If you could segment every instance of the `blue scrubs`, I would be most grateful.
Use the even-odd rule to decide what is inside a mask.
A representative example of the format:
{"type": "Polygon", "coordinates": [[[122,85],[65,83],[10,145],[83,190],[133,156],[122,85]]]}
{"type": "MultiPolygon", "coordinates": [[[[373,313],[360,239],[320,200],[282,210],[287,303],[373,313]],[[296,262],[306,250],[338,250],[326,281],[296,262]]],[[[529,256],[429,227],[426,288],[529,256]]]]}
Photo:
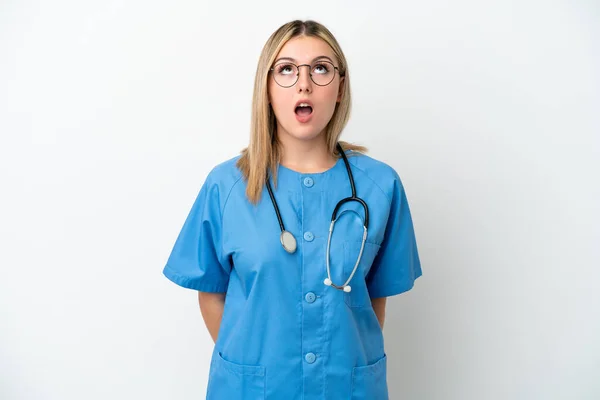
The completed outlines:
{"type": "MultiPolygon", "coordinates": [[[[370,216],[367,239],[360,264],[350,284],[351,292],[347,293],[325,285],[326,271],[326,248],[332,213],[337,202],[352,194],[343,158],[330,169],[321,173],[300,173],[279,165],[277,187],[271,185],[285,226],[295,237],[299,246],[294,254],[286,253],[280,242],[280,227],[266,187],[257,206],[252,205],[245,197],[246,184],[236,166],[237,156],[216,166],[207,177],[177,239],[163,272],[168,279],[183,287],[205,292],[226,292],[223,318],[212,356],[207,393],[209,400],[313,400],[357,399],[388,400],[384,339],[370,299],[395,295],[410,290],[422,272],[407,197],[399,176],[389,165],[357,152],[346,151],[354,176],[357,194],[368,204],[370,216]]],[[[347,211],[336,223],[331,241],[330,262],[332,282],[341,286],[350,275],[361,248],[363,224],[356,214],[347,211]]],[[[365,218],[360,203],[348,202],[340,210],[353,209],[365,218]]]]}

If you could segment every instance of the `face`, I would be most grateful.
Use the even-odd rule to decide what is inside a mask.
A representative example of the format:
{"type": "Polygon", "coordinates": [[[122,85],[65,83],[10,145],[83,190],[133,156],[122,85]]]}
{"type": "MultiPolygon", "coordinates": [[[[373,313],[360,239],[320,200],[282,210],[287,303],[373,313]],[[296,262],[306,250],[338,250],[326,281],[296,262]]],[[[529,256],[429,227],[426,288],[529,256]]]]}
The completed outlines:
{"type": "Polygon", "coordinates": [[[272,106],[277,122],[277,131],[279,136],[288,135],[301,140],[313,140],[322,135],[335,110],[336,103],[340,101],[342,96],[343,79],[337,70],[331,69],[331,64],[323,63],[319,64],[319,61],[328,61],[338,68],[339,64],[330,46],[324,41],[318,38],[301,36],[291,39],[282,47],[273,64],[276,68],[268,76],[268,89],[269,101],[272,106]],[[292,87],[282,87],[274,80],[274,74],[281,78],[280,83],[285,80],[294,81],[295,75],[294,67],[290,67],[290,62],[297,65],[308,64],[312,67],[302,66],[298,69],[299,76],[297,82],[292,87]],[[322,79],[329,73],[333,73],[333,80],[327,86],[318,86],[309,75],[311,71],[317,83],[323,83],[322,79]],[[310,103],[311,107],[296,107],[298,102],[304,102],[310,103]]]}

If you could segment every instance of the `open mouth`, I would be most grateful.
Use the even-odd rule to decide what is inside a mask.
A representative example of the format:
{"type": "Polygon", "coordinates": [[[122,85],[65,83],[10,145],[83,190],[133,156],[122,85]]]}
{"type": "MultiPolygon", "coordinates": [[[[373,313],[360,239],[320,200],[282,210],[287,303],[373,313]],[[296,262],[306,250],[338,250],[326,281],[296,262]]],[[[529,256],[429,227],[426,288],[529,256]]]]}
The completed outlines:
{"type": "Polygon", "coordinates": [[[299,116],[304,117],[308,116],[313,113],[313,108],[310,106],[299,106],[295,108],[295,113],[299,116]]]}

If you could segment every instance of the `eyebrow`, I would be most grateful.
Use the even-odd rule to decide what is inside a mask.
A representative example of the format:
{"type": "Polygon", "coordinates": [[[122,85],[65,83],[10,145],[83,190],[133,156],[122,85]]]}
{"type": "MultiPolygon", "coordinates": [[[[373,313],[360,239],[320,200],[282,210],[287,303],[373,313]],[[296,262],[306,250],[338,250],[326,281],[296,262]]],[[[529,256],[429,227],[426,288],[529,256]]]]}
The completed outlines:
{"type": "MultiPolygon", "coordinates": [[[[314,58],[311,62],[311,64],[316,61],[322,59],[328,59],[332,64],[333,62],[333,60],[329,57],[324,55],[314,58]]],[[[275,64],[280,61],[285,60],[291,61],[295,63],[296,62],[297,62],[294,58],[288,57],[281,57],[274,62],[275,64]]]]}

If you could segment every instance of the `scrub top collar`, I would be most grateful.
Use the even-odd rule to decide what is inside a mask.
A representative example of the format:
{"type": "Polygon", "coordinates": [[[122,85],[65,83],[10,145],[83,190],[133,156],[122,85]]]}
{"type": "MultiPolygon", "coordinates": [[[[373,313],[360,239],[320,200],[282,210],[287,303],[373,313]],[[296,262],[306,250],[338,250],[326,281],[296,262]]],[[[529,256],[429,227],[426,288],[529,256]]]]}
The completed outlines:
{"type": "MultiPolygon", "coordinates": [[[[317,186],[322,190],[335,181],[339,179],[341,172],[347,180],[347,173],[344,162],[342,157],[340,157],[333,166],[326,170],[321,172],[311,173],[304,173],[293,170],[280,164],[278,165],[277,180],[277,189],[272,185],[273,190],[275,193],[280,190],[283,189],[290,191],[295,191],[317,186]],[[310,178],[306,183],[310,185],[311,184],[310,180],[312,179],[312,185],[308,187],[305,183],[305,178],[310,178]]],[[[351,151],[345,151],[351,168],[353,168],[352,157],[348,157],[350,152],[351,151]]]]}

